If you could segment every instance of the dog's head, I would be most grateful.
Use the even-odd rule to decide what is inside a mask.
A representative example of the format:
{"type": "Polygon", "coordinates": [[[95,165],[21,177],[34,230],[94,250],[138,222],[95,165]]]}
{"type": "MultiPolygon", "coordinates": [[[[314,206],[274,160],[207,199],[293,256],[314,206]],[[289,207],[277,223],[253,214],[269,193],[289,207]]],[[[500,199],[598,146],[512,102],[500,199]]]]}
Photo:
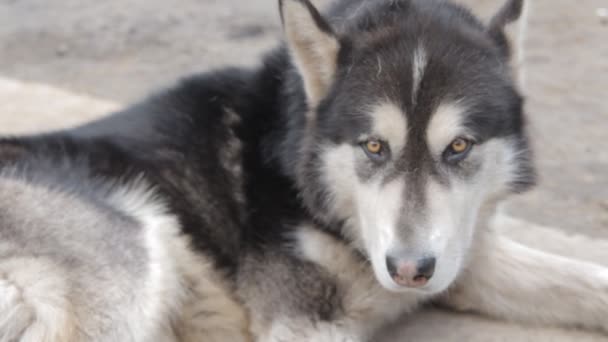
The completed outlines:
{"type": "Polygon", "coordinates": [[[524,190],[534,182],[527,141],[523,129],[522,100],[514,85],[509,64],[509,48],[503,30],[505,25],[519,17],[523,1],[509,0],[487,26],[482,25],[465,9],[442,1],[408,0],[352,1],[338,4],[336,14],[324,18],[308,0],[281,0],[280,5],[287,45],[296,75],[296,87],[306,100],[306,113],[296,139],[298,148],[294,162],[297,181],[307,206],[319,219],[330,224],[343,223],[343,234],[371,261],[378,281],[389,290],[400,291],[411,290],[434,293],[445,290],[459,274],[474,237],[475,224],[481,208],[490,200],[512,192],[524,190]]]}

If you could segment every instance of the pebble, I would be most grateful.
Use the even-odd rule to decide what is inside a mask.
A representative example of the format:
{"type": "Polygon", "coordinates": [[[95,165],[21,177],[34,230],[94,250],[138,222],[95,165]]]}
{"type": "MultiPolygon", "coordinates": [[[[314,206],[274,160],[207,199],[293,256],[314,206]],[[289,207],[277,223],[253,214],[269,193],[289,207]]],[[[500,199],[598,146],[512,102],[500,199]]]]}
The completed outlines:
{"type": "Polygon", "coordinates": [[[61,44],[61,45],[57,47],[55,52],[57,56],[63,57],[64,56],[68,53],[69,49],[68,45],[66,44],[61,44]]]}
{"type": "Polygon", "coordinates": [[[601,24],[604,25],[608,25],[608,8],[597,8],[596,10],[596,14],[599,19],[601,24]]]}

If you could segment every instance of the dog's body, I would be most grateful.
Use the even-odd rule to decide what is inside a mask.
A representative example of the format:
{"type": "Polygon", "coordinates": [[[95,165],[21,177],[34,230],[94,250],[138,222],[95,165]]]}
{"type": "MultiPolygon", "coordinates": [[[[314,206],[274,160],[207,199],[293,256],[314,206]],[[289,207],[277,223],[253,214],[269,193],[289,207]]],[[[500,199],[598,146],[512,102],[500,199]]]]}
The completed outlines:
{"type": "Polygon", "coordinates": [[[534,183],[520,100],[508,70],[508,47],[502,28],[519,16],[522,1],[509,1],[486,28],[462,8],[436,0],[340,1],[325,20],[307,1],[285,0],[280,4],[288,44],[270,55],[258,70],[226,70],[195,77],[124,112],[72,130],[33,137],[7,138],[0,141],[0,322],[0,341],[251,341],[366,341],[383,325],[429,301],[509,319],[608,329],[608,269],[531,250],[497,235],[488,225],[497,202],[510,194],[534,183]]]}

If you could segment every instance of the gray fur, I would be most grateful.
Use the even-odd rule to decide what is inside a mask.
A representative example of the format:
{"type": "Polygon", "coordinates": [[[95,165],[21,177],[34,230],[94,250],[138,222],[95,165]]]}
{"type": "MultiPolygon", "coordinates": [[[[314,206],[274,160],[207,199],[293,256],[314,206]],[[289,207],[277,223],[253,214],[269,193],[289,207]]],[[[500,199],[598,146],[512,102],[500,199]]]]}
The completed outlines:
{"type": "Polygon", "coordinates": [[[180,236],[177,221],[166,213],[165,206],[155,196],[153,191],[143,180],[123,184],[91,179],[78,184],[84,175],[73,169],[63,174],[41,174],[35,170],[6,168],[0,174],[0,290],[3,294],[0,304],[0,341],[168,341],[199,341],[204,336],[211,341],[236,340],[247,341],[244,314],[228,293],[220,274],[209,269],[209,262],[189,250],[189,240],[180,236]],[[210,316],[217,326],[209,327],[210,316]],[[65,175],[73,176],[66,183],[65,175]],[[151,244],[151,237],[158,240],[151,244]]]}
{"type": "MultiPolygon", "coordinates": [[[[143,226],[117,208],[97,204],[81,195],[52,189],[52,184],[33,184],[17,177],[8,177],[5,172],[0,178],[0,192],[4,194],[0,199],[0,238],[2,242],[0,249],[0,269],[6,280],[24,291],[32,284],[19,283],[15,276],[28,269],[15,269],[10,265],[17,260],[26,260],[22,267],[33,267],[38,263],[44,268],[49,267],[56,268],[64,275],[65,289],[48,289],[70,293],[66,305],[58,310],[66,310],[73,332],[65,332],[73,340],[102,340],[106,341],[133,340],[137,332],[131,325],[142,324],[133,319],[140,301],[144,300],[137,289],[151,276],[145,266],[149,263],[146,248],[142,243],[143,226]]],[[[0,340],[6,341],[12,338],[0,335],[0,340]]],[[[34,304],[22,310],[35,310],[34,304]]],[[[40,281],[44,281],[45,274],[39,274],[40,281]]],[[[32,300],[23,293],[24,301],[32,300]]]]}

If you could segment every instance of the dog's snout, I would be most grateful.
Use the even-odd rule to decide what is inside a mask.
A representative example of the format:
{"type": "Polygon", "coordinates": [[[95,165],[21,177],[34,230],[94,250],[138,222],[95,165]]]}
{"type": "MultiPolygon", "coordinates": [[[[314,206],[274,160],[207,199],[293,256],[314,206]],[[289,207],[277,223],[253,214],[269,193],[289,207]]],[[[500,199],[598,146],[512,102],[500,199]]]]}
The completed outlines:
{"type": "Polygon", "coordinates": [[[435,270],[436,260],[434,257],[427,257],[419,259],[413,259],[405,257],[387,256],[386,261],[387,268],[392,278],[398,285],[413,288],[418,288],[426,285],[433,275],[435,270]]]}

